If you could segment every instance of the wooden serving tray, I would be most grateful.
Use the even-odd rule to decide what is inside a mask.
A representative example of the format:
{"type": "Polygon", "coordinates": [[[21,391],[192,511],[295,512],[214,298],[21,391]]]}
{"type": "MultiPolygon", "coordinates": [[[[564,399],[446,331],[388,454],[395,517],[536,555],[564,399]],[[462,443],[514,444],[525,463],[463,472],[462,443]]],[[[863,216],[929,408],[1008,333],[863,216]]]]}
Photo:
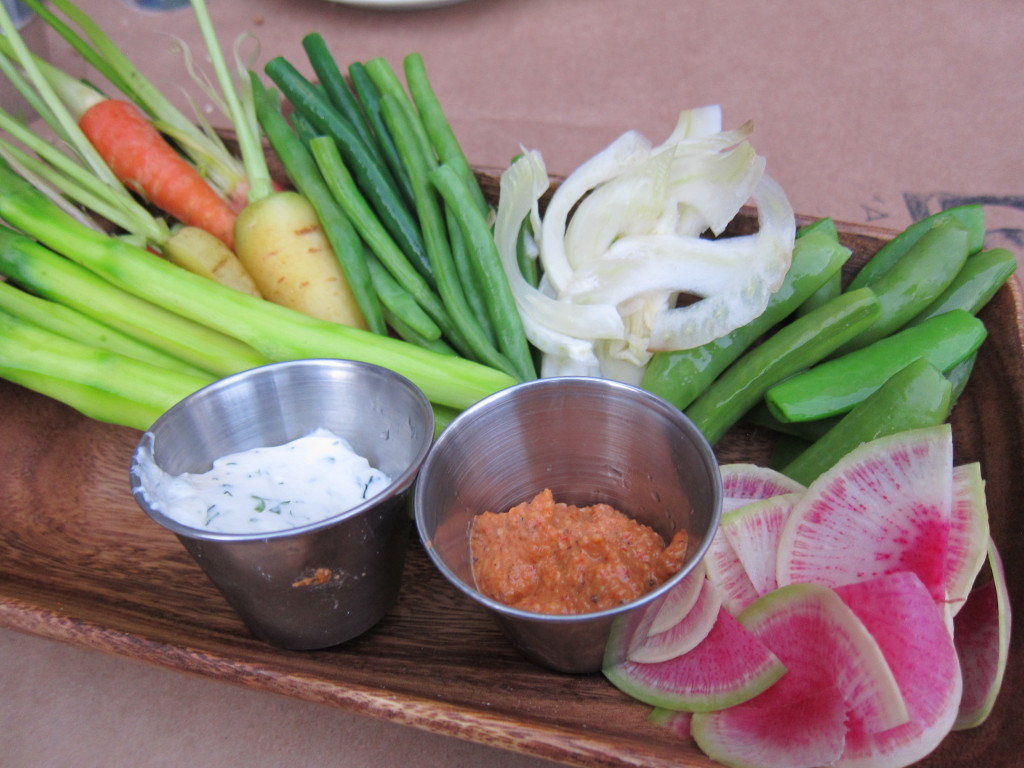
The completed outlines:
{"type": "MultiPolygon", "coordinates": [[[[433,567],[416,538],[411,539],[402,592],[396,605],[377,627],[348,644],[318,652],[286,652],[256,641],[172,535],[147,519],[129,492],[128,466],[139,432],[91,421],[59,403],[0,380],[0,499],[0,626],[208,677],[274,692],[492,746],[578,766],[714,766],[690,743],[647,721],[650,708],[619,693],[601,675],[571,676],[548,672],[521,658],[484,614],[451,587],[433,567]]],[[[957,462],[982,461],[994,536],[1005,561],[1014,610],[1021,616],[1024,591],[1024,542],[1019,507],[1024,496],[1024,355],[1022,290],[1014,278],[981,313],[990,334],[980,353],[973,378],[953,413],[957,462]]],[[[978,729],[951,734],[922,766],[1019,765],[1020,722],[1024,721],[1024,699],[1017,690],[1024,681],[1024,659],[1019,634],[1014,638],[1003,692],[989,720],[978,729]]],[[[739,424],[718,446],[719,460],[767,463],[771,438],[755,428],[739,424]]],[[[855,252],[848,271],[862,264],[892,233],[862,226],[840,224],[841,238],[855,252]]],[[[495,175],[482,173],[487,191],[495,194],[495,175]]],[[[738,221],[741,229],[754,223],[748,211],[738,221]]]]}

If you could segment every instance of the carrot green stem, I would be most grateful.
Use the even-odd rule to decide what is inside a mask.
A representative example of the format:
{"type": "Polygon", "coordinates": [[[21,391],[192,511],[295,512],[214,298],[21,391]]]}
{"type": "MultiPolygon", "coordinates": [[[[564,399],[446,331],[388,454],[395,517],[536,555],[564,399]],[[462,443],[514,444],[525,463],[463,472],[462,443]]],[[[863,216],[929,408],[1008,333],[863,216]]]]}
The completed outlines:
{"type": "Polygon", "coordinates": [[[66,41],[92,66],[126,96],[151,116],[161,130],[173,138],[196,164],[202,167],[212,185],[225,194],[230,194],[243,179],[245,172],[243,165],[226,147],[220,137],[212,130],[203,130],[197,124],[200,120],[186,116],[128,59],[113,40],[84,12],[68,0],[49,0],[48,4],[37,0],[24,0],[44,21],[66,41]],[[50,10],[51,4],[82,30],[84,38],[50,10]]]}
{"type": "MultiPolygon", "coordinates": [[[[274,189],[251,100],[245,107],[233,81],[210,18],[205,0],[191,0],[195,16],[214,69],[217,80],[228,108],[230,119],[236,134],[249,185],[248,200],[254,202],[272,194],[274,189]]],[[[247,77],[242,86],[248,88],[249,82],[247,77]]]]}
{"type": "Polygon", "coordinates": [[[5,7],[0,3],[0,31],[10,46],[14,58],[26,73],[26,77],[36,89],[56,122],[54,127],[71,145],[74,150],[92,171],[103,180],[112,185],[119,186],[120,182],[82,133],[73,117],[66,108],[50,82],[42,73],[39,59],[31,53],[25,44],[5,7]]]}

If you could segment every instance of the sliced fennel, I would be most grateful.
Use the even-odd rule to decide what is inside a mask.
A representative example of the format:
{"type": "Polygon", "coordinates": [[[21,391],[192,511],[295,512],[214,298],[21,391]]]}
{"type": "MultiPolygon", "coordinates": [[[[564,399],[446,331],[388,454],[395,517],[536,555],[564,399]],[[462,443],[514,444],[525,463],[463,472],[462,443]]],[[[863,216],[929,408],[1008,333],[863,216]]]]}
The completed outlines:
{"type": "Polygon", "coordinates": [[[555,191],[541,220],[537,203],[550,184],[542,157],[535,151],[525,152],[502,176],[495,235],[530,340],[543,354],[541,376],[586,374],[638,383],[653,352],[701,346],[759,317],[789,268],[795,236],[795,215],[781,187],[765,173],[765,162],[747,141],[753,125],[723,131],[719,106],[683,111],[670,137],[657,147],[636,131],[627,132],[568,176],[555,191]],[[515,235],[528,216],[534,225],[543,277],[537,290],[522,279],[515,262],[515,235]],[[711,239],[706,234],[720,235],[745,203],[756,203],[759,227],[755,234],[711,239]]]}

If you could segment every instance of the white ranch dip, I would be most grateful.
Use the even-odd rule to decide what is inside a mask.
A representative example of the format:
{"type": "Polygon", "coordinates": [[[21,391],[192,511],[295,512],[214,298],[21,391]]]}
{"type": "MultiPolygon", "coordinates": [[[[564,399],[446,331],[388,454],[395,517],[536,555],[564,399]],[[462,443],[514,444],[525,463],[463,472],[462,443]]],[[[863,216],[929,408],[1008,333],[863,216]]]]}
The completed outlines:
{"type": "Polygon", "coordinates": [[[354,507],[384,490],[391,482],[390,478],[353,451],[346,440],[320,427],[306,436],[282,445],[256,448],[218,458],[207,472],[170,475],[156,465],[148,451],[140,463],[142,488],[150,507],[189,527],[225,533],[248,533],[281,531],[320,521],[354,507]]]}

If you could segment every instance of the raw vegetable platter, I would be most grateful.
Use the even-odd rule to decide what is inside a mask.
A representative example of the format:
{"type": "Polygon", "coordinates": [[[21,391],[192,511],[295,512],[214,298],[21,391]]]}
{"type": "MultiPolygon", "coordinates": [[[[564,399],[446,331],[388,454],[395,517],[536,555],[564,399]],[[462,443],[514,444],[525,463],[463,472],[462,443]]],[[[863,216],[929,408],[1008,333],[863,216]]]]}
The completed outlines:
{"type": "MultiPolygon", "coordinates": [[[[145,521],[129,493],[126,472],[139,432],[90,420],[61,404],[7,382],[1,382],[0,489],[6,505],[0,521],[0,624],[15,630],[344,709],[443,734],[569,764],[593,766],[714,766],[692,743],[648,721],[649,707],[626,697],[600,675],[566,676],[545,671],[521,658],[489,620],[442,579],[415,539],[411,539],[401,595],[393,610],[369,633],[343,646],[319,652],[286,652],[256,641],[171,534],[145,521]]],[[[1024,539],[1016,516],[1024,485],[1018,462],[1024,450],[1024,301],[1019,283],[1013,278],[980,314],[989,331],[971,380],[952,414],[957,463],[982,461],[994,540],[1003,555],[1013,608],[1019,610],[1024,589],[1024,539]]],[[[1015,765],[1024,704],[1015,692],[1024,681],[1019,632],[1013,639],[1003,692],[988,720],[979,728],[951,734],[921,765],[1015,765]]],[[[743,423],[732,428],[716,448],[720,461],[767,463],[772,445],[767,432],[743,423]]],[[[840,238],[854,253],[846,268],[848,277],[892,234],[882,229],[839,224],[840,238]]],[[[497,176],[481,171],[481,182],[493,199],[497,176]]],[[[751,213],[737,218],[738,228],[757,225],[751,213]]]]}

